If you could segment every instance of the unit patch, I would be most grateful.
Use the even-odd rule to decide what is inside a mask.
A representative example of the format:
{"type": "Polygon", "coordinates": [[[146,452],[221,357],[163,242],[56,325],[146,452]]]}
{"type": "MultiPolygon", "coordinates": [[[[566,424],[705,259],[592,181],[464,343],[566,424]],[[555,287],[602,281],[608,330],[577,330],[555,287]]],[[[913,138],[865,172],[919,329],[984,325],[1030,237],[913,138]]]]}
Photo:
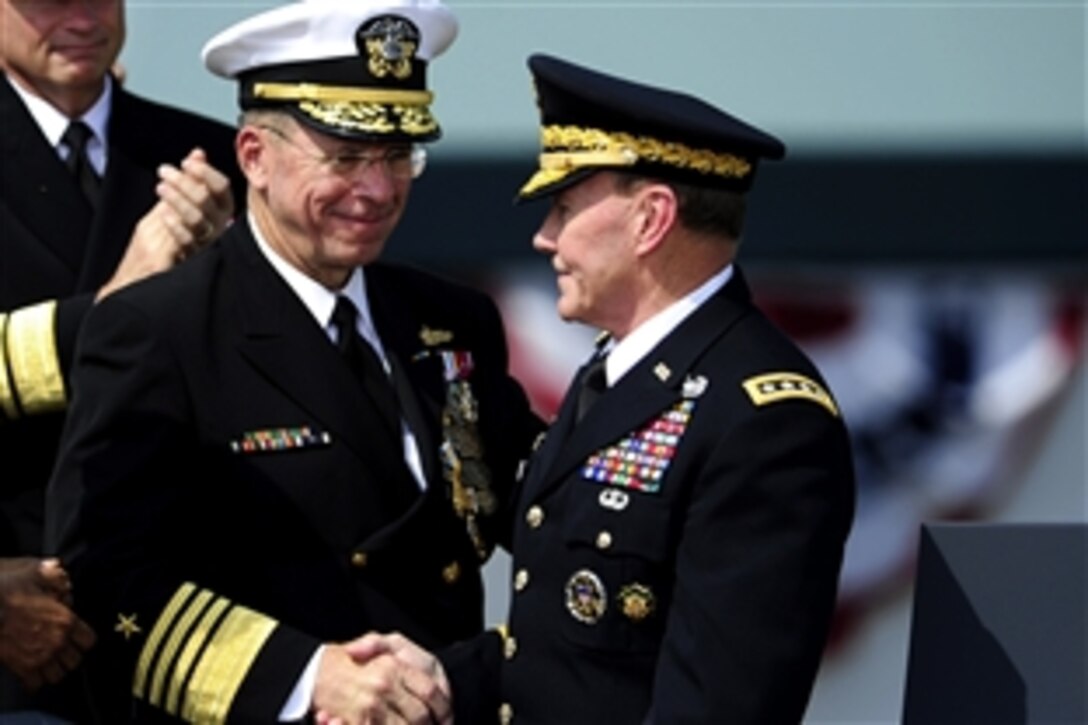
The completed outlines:
{"type": "Polygon", "coordinates": [[[835,416],[839,415],[838,408],[829,393],[819,384],[806,376],[791,372],[776,372],[755,376],[744,381],[742,385],[754,404],[759,407],[785,400],[807,400],[819,404],[835,416]]]}

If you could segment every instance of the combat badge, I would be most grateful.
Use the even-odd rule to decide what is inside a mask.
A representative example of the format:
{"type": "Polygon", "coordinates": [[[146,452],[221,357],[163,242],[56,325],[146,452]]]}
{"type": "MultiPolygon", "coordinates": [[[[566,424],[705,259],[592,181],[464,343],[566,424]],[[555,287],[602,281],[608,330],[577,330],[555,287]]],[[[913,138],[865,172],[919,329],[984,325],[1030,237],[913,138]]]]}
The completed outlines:
{"type": "Polygon", "coordinates": [[[583,569],[574,573],[567,582],[565,589],[566,608],[576,620],[586,624],[596,624],[605,613],[607,606],[607,597],[605,588],[598,575],[591,571],[583,569]]]}

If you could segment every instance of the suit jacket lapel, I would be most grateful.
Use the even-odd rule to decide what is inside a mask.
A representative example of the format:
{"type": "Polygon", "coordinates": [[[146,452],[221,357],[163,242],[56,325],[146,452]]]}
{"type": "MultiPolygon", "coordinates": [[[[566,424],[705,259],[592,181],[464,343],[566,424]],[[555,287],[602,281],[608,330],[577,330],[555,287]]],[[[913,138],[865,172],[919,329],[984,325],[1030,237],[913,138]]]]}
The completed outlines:
{"type": "Polygon", "coordinates": [[[526,484],[527,495],[535,498],[564,480],[573,469],[583,464],[589,456],[598,450],[614,443],[638,428],[682,398],[684,381],[701,354],[720,337],[750,309],[748,288],[738,268],[734,268],[734,278],[668,335],[648,354],[600,397],[580,422],[573,425],[575,390],[568,390],[556,422],[545,443],[538,452],[526,484]]]}
{"type": "Polygon", "coordinates": [[[74,179],[65,168],[55,152],[5,77],[0,80],[0,139],[3,161],[0,165],[0,199],[35,239],[41,243],[42,249],[54,257],[75,275],[83,259],[88,229],[91,223],[92,213],[74,179]]]}
{"type": "Polygon", "coordinates": [[[85,291],[95,286],[97,281],[108,279],[127,245],[137,222],[156,202],[155,188],[157,181],[155,169],[133,157],[131,146],[144,130],[140,108],[122,88],[115,84],[110,118],[108,163],[102,185],[98,210],[86,245],[87,253],[78,288],[85,291]]]}

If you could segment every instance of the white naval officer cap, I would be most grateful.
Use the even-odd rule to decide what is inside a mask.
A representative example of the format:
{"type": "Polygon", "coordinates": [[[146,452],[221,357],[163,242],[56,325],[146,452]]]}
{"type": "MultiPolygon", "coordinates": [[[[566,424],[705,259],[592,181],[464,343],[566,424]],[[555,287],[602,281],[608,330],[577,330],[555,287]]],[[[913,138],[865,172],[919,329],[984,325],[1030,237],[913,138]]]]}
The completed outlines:
{"type": "Polygon", "coordinates": [[[426,87],[426,65],[450,46],[457,34],[458,23],[451,10],[439,0],[299,0],[240,21],[208,40],[201,53],[205,64],[214,74],[238,81],[239,105],[244,110],[267,108],[287,111],[309,126],[326,134],[359,140],[420,142],[438,139],[441,131],[429,108],[434,96],[426,87]]]}

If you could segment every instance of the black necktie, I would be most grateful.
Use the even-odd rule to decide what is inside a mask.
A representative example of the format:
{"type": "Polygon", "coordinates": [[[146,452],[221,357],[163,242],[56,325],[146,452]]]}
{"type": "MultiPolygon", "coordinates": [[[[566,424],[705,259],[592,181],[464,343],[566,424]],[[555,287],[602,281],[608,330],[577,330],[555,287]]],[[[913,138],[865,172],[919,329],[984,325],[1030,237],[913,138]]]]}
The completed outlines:
{"type": "Polygon", "coordinates": [[[398,400],[388,376],[373,347],[357,332],[356,321],[358,310],[351,300],[341,294],[337,300],[331,319],[337,330],[337,346],[352,371],[360,381],[364,389],[374,402],[379,413],[397,440],[401,439],[401,415],[398,400]]]}
{"type": "Polygon", "coordinates": [[[576,422],[581,420],[596,400],[607,388],[607,382],[605,368],[606,355],[598,355],[587,364],[580,379],[580,388],[578,394],[576,410],[576,422]]]}
{"type": "Polygon", "coordinates": [[[68,169],[76,179],[85,197],[92,207],[97,205],[100,180],[87,154],[87,145],[94,132],[82,121],[71,121],[61,140],[70,149],[65,162],[68,169]]]}

